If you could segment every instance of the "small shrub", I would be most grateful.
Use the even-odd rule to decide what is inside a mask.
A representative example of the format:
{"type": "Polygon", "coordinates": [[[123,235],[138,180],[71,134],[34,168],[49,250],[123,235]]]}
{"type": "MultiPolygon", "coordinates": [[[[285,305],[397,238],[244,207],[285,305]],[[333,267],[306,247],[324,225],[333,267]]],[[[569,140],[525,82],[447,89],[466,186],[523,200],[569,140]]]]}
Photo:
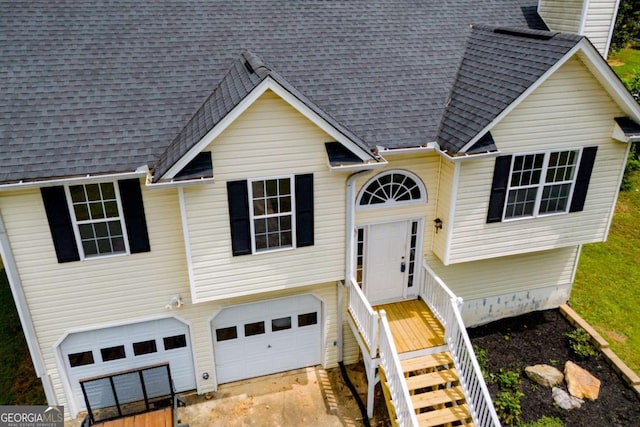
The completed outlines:
{"type": "Polygon", "coordinates": [[[569,346],[576,356],[582,359],[596,358],[599,357],[599,353],[591,343],[591,336],[583,329],[579,328],[575,330],[566,334],[569,340],[569,346]]]}
{"type": "Polygon", "coordinates": [[[505,426],[513,427],[518,426],[522,412],[521,401],[524,396],[523,392],[517,391],[514,392],[504,391],[498,394],[494,401],[494,405],[498,416],[505,426]]]}
{"type": "Polygon", "coordinates": [[[556,417],[550,417],[544,416],[536,421],[529,423],[522,423],[517,427],[564,427],[564,424],[562,420],[556,417]]]}
{"type": "Polygon", "coordinates": [[[492,382],[492,376],[488,369],[489,363],[489,359],[488,350],[484,348],[475,345],[472,346],[485,381],[489,383],[492,382]]]}
{"type": "Polygon", "coordinates": [[[520,374],[518,372],[506,370],[501,368],[496,376],[496,381],[500,389],[504,391],[518,392],[521,384],[520,374]]]}

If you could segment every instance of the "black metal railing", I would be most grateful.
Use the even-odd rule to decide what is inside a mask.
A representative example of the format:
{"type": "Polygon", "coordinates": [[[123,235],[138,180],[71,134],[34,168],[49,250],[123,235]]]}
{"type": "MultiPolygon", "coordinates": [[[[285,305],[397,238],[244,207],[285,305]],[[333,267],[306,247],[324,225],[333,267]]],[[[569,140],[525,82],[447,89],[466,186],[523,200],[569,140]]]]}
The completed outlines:
{"type": "Polygon", "coordinates": [[[82,426],[89,426],[95,423],[131,416],[168,407],[174,407],[175,397],[169,363],[163,363],[140,368],[79,380],[82,390],[88,414],[82,426]]]}

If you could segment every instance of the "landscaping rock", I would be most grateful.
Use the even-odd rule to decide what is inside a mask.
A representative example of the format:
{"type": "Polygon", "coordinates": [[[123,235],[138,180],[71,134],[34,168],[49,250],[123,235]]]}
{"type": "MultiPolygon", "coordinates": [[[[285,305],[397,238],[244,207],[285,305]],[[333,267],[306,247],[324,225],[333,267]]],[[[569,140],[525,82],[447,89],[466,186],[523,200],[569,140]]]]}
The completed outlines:
{"type": "Polygon", "coordinates": [[[552,387],[552,395],[555,403],[561,408],[566,410],[570,410],[580,408],[584,402],[583,400],[577,398],[572,396],[568,393],[561,389],[557,387],[552,387]]]}
{"type": "Polygon", "coordinates": [[[586,398],[589,399],[594,400],[598,398],[601,382],[586,370],[571,361],[566,362],[564,371],[569,393],[573,396],[582,399],[586,398]]]}
{"type": "Polygon", "coordinates": [[[554,387],[555,385],[559,384],[563,381],[564,377],[563,373],[554,367],[546,364],[539,364],[537,365],[529,366],[525,367],[525,372],[530,379],[538,384],[548,388],[554,387]]]}

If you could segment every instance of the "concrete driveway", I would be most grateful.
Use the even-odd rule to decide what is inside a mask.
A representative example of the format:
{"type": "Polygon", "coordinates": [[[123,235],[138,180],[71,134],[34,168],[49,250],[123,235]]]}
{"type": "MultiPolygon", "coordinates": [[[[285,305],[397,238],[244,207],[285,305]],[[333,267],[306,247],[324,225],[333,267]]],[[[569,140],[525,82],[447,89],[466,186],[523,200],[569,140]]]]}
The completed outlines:
{"type": "MultiPolygon", "coordinates": [[[[179,408],[178,414],[180,421],[193,427],[274,426],[362,426],[362,416],[354,399],[341,376],[339,368],[325,370],[318,366],[222,385],[216,393],[212,393],[208,396],[188,395],[180,397],[187,403],[187,407],[179,408]]],[[[366,384],[362,370],[357,365],[348,367],[349,375],[361,396],[366,397],[366,384]]],[[[374,419],[371,425],[387,425],[387,419],[378,422],[374,419]]]]}

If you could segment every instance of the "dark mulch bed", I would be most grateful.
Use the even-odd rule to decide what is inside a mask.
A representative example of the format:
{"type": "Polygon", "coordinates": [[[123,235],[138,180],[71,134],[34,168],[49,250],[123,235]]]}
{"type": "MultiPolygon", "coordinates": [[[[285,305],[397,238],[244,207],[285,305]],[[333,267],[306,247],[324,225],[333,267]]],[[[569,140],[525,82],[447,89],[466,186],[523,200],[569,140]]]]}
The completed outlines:
{"type": "MultiPolygon", "coordinates": [[[[489,360],[488,371],[498,374],[500,367],[519,372],[522,380],[521,390],[525,395],[521,403],[523,422],[534,422],[543,416],[556,417],[564,421],[566,427],[603,426],[640,426],[640,399],[602,358],[586,360],[580,360],[572,354],[565,333],[576,329],[556,310],[547,310],[502,320],[469,330],[473,344],[488,351],[489,360]],[[563,371],[565,362],[571,360],[590,372],[601,381],[599,398],[594,401],[586,401],[582,408],[566,411],[554,405],[550,389],[536,385],[527,378],[523,371],[526,366],[537,364],[549,364],[563,371]]],[[[489,384],[490,393],[494,399],[498,392],[497,384],[489,384]]]]}

